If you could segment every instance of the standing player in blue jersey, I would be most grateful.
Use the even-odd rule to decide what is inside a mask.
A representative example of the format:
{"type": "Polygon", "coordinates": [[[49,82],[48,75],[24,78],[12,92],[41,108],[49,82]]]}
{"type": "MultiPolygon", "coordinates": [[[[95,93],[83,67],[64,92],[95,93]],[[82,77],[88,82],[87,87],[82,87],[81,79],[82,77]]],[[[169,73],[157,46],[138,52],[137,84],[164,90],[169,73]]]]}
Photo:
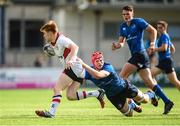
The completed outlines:
{"type": "Polygon", "coordinates": [[[107,97],[116,108],[122,113],[126,116],[132,116],[133,114],[133,110],[137,111],[135,112],[140,112],[142,111],[140,107],[141,106],[136,105],[136,104],[133,100],[137,101],[135,102],[142,103],[146,103],[151,100],[151,103],[155,106],[159,105],[158,104],[158,102],[154,93],[154,92],[149,91],[143,94],[138,88],[128,82],[129,81],[124,80],[118,76],[118,75],[111,64],[103,62],[105,61],[101,52],[97,51],[92,54],[91,58],[93,66],[90,67],[81,60],[79,59],[82,64],[82,65],[86,70],[85,78],[86,80],[90,80],[97,86],[102,89],[104,89],[107,97]],[[127,98],[134,98],[130,100],[129,104],[127,98]]]}
{"type": "Polygon", "coordinates": [[[149,51],[150,55],[152,53],[155,47],[155,42],[157,34],[157,33],[156,29],[146,22],[144,19],[140,18],[133,18],[134,14],[134,11],[132,6],[127,6],[123,7],[122,12],[123,18],[125,22],[120,25],[120,29],[119,38],[118,42],[112,44],[112,50],[118,49],[124,46],[124,42],[127,41],[131,53],[131,57],[128,61],[123,67],[121,73],[120,71],[120,75],[123,79],[127,79],[133,72],[137,70],[138,71],[140,76],[148,87],[154,91],[157,96],[158,96],[164,101],[165,105],[163,114],[168,114],[174,104],[173,103],[163,92],[161,88],[157,83],[157,82],[153,80],[149,66],[149,58],[143,43],[143,36],[145,29],[149,34],[149,38],[151,42],[150,44],[149,51]]]}
{"type": "Polygon", "coordinates": [[[158,21],[157,24],[157,30],[159,34],[159,39],[158,37],[157,45],[158,47],[154,49],[154,52],[158,52],[158,60],[159,62],[157,66],[152,68],[151,70],[153,77],[154,77],[162,72],[164,72],[166,73],[168,78],[170,82],[176,86],[176,87],[180,92],[180,82],[177,77],[173,65],[173,59],[171,58],[171,54],[175,52],[175,48],[173,44],[172,44],[169,36],[167,32],[168,23],[164,21],[158,21]]]}

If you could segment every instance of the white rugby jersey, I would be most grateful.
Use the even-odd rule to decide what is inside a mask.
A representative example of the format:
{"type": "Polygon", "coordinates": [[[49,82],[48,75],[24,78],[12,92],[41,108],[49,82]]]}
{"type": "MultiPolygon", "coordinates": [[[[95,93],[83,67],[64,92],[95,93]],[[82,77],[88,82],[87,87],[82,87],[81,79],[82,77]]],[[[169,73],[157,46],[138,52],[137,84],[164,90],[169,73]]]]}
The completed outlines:
{"type": "MultiPolygon", "coordinates": [[[[55,43],[51,43],[52,46],[54,50],[55,54],[58,58],[63,68],[65,68],[67,58],[69,61],[69,54],[71,50],[68,48],[69,44],[74,43],[72,40],[60,33],[58,33],[57,36],[57,38],[55,43]]],[[[74,59],[75,61],[72,62],[73,66],[71,67],[75,74],[79,77],[84,77],[84,73],[85,71],[81,64],[80,63],[76,61],[76,58],[74,59]]]]}
{"type": "Polygon", "coordinates": [[[72,40],[60,33],[58,33],[57,36],[56,41],[55,43],[51,43],[54,50],[55,54],[58,58],[62,66],[63,65],[64,67],[65,63],[65,59],[66,61],[69,57],[68,56],[70,52],[70,49],[68,49],[69,44],[74,43],[72,40]]]}

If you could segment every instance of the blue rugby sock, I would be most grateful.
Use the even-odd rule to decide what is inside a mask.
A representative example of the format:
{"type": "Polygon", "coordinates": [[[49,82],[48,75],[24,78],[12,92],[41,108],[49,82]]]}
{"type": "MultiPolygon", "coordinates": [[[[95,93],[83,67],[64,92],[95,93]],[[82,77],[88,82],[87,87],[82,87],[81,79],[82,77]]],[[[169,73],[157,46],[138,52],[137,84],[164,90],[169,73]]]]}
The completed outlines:
{"type": "Polygon", "coordinates": [[[130,103],[129,102],[129,106],[132,110],[133,109],[136,107],[136,104],[132,99],[130,103]]]}
{"type": "Polygon", "coordinates": [[[157,96],[158,96],[163,100],[165,104],[171,101],[167,98],[167,97],[163,92],[160,86],[158,84],[154,86],[153,89],[153,90],[157,96]]]}
{"type": "Polygon", "coordinates": [[[151,92],[149,91],[144,94],[147,94],[150,98],[151,99],[155,97],[155,96],[154,92],[151,92]]]}

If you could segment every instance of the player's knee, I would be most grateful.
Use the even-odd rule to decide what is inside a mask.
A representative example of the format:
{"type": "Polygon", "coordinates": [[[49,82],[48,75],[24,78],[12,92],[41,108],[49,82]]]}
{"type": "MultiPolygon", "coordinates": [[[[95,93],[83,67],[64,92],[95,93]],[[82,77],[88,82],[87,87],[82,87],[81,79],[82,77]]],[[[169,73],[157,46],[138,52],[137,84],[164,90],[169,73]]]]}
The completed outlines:
{"type": "Polygon", "coordinates": [[[138,95],[135,99],[136,102],[139,103],[148,103],[148,99],[149,100],[147,96],[145,96],[147,95],[139,91],[138,94],[138,95]],[[138,97],[138,98],[137,99],[137,97],[138,97]]]}
{"type": "Polygon", "coordinates": [[[133,111],[130,107],[127,111],[123,112],[122,111],[123,115],[124,115],[128,117],[132,117],[133,115],[133,111]]]}
{"type": "Polygon", "coordinates": [[[125,116],[129,117],[133,116],[133,109],[131,109],[129,105],[125,105],[119,109],[121,113],[125,116]]]}
{"type": "Polygon", "coordinates": [[[124,79],[126,80],[128,78],[125,74],[121,73],[120,72],[119,76],[124,79]]]}
{"type": "Polygon", "coordinates": [[[75,94],[74,96],[72,93],[69,93],[66,95],[67,99],[71,101],[72,100],[76,100],[75,94]]]}

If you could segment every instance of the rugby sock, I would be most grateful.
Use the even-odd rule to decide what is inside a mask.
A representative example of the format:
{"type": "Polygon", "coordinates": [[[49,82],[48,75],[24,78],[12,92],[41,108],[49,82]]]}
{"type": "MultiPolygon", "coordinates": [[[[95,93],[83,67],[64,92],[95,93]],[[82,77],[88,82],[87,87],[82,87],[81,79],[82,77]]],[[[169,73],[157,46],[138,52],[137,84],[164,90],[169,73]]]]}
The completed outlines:
{"type": "Polygon", "coordinates": [[[56,115],[55,114],[57,110],[57,108],[61,101],[61,97],[63,97],[61,95],[57,95],[52,97],[52,101],[51,106],[49,111],[52,115],[56,115]]]}
{"type": "Polygon", "coordinates": [[[152,92],[148,91],[149,92],[144,93],[148,95],[150,99],[154,98],[155,96],[156,95],[152,92]]]}
{"type": "Polygon", "coordinates": [[[134,109],[136,106],[136,104],[132,99],[130,103],[129,101],[129,105],[130,109],[134,109]]]}
{"type": "Polygon", "coordinates": [[[77,98],[78,100],[87,98],[88,97],[98,97],[99,95],[99,91],[97,90],[93,91],[80,91],[76,92],[77,98]]]}
{"type": "Polygon", "coordinates": [[[153,89],[153,90],[157,96],[158,96],[163,100],[165,104],[171,101],[167,98],[167,97],[163,92],[160,86],[158,84],[154,86],[153,89]]]}

